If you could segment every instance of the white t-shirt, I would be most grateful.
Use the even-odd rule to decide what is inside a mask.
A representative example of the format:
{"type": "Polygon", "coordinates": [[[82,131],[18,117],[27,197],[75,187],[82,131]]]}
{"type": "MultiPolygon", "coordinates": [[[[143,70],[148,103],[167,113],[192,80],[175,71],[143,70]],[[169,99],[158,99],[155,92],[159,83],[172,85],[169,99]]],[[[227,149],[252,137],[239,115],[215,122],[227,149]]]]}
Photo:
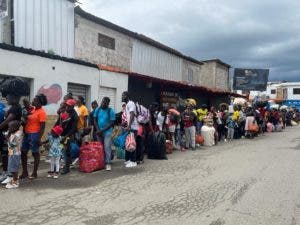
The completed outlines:
{"type": "MultiPolygon", "coordinates": [[[[134,102],[132,101],[128,101],[128,103],[126,105],[126,115],[128,123],[129,123],[130,119],[130,112],[134,112],[135,115],[136,115],[136,106],[134,102]]],[[[138,130],[138,124],[136,116],[135,116],[133,122],[132,121],[131,129],[134,130],[138,130]]]]}
{"type": "MultiPolygon", "coordinates": [[[[165,121],[165,115],[164,117],[160,111],[157,116],[157,118],[156,122],[159,127],[159,130],[162,131],[163,125],[164,119],[165,121]]],[[[168,117],[165,122],[165,124],[168,124],[168,117]]]]}

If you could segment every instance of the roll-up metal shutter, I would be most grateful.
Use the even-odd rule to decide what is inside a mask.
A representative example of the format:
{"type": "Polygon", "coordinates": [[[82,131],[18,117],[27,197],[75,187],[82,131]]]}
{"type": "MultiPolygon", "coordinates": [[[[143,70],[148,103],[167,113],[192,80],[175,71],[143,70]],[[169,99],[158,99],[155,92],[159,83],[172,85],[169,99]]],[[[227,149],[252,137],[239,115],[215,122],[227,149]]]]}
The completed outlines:
{"type": "Polygon", "coordinates": [[[84,97],[84,98],[87,103],[89,99],[88,98],[88,86],[79,84],[72,83],[68,83],[68,85],[67,92],[70,93],[70,92],[72,93],[74,98],[78,97],[76,96],[80,96],[84,97]]]}
{"type": "Polygon", "coordinates": [[[99,95],[99,103],[100,105],[103,98],[104,97],[109,97],[110,99],[110,107],[114,109],[115,111],[116,107],[116,90],[115,88],[111,88],[100,86],[99,95]]]}

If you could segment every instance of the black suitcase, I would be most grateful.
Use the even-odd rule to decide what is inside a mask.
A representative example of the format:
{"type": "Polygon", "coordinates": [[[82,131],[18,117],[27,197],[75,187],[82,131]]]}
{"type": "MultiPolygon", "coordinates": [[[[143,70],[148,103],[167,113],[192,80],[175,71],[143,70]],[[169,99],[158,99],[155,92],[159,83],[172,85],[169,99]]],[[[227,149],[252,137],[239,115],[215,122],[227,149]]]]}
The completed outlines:
{"type": "Polygon", "coordinates": [[[163,160],[167,160],[166,151],[166,137],[164,133],[160,131],[153,133],[148,135],[148,141],[147,139],[148,145],[148,159],[154,159],[163,160]]]}

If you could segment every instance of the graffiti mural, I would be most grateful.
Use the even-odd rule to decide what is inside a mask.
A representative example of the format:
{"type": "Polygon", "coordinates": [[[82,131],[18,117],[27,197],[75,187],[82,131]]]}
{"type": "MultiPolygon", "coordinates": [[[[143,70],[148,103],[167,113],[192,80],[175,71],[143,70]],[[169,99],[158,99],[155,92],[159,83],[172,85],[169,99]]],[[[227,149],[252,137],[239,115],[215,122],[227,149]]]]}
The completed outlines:
{"type": "Polygon", "coordinates": [[[58,104],[62,97],[62,88],[59,84],[55,84],[49,85],[51,86],[44,84],[38,91],[39,94],[43,94],[47,96],[48,101],[48,105],[51,104],[58,104]]]}

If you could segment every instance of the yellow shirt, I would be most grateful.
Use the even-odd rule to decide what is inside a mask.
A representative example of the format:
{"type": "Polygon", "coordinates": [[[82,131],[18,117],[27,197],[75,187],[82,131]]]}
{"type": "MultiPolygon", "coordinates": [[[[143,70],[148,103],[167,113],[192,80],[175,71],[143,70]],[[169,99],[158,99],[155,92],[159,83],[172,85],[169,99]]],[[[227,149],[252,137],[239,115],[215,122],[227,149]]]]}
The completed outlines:
{"type": "Polygon", "coordinates": [[[81,129],[85,128],[84,126],[86,117],[88,116],[88,110],[86,106],[82,105],[83,106],[77,107],[75,109],[78,115],[79,119],[77,125],[77,129],[81,129]]]}
{"type": "Polygon", "coordinates": [[[239,119],[239,114],[240,116],[239,111],[234,111],[234,113],[232,117],[232,118],[234,121],[238,121],[239,119]]]}
{"type": "Polygon", "coordinates": [[[205,116],[207,115],[208,111],[209,110],[205,109],[204,110],[200,108],[200,109],[197,110],[198,120],[202,122],[203,121],[205,116]]]}

